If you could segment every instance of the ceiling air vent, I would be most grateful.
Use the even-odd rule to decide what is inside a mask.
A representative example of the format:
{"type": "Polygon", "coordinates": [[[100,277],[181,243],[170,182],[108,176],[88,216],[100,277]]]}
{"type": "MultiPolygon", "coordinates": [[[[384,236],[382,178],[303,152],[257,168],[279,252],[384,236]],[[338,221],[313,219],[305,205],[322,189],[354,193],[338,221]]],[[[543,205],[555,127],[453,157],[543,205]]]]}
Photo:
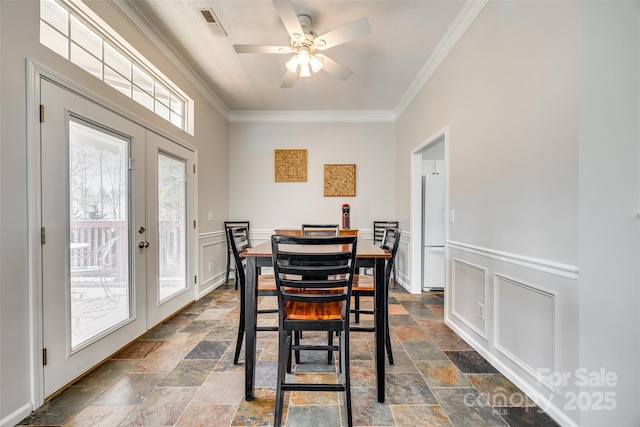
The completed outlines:
{"type": "Polygon", "coordinates": [[[222,27],[219,22],[216,16],[211,8],[201,9],[200,11],[204,18],[215,35],[223,36],[227,36],[227,34],[222,27]]]}

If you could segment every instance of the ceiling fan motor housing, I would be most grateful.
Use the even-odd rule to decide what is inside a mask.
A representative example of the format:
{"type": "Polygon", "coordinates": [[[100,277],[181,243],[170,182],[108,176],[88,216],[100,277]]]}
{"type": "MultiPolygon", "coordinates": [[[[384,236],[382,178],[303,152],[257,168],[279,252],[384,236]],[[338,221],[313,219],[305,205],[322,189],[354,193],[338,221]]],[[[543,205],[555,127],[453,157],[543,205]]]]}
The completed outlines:
{"type": "MultiPolygon", "coordinates": [[[[305,33],[298,38],[291,38],[290,41],[291,48],[296,52],[300,47],[305,46],[309,48],[310,50],[318,47],[314,42],[317,37],[317,33],[311,28],[312,22],[310,17],[306,15],[298,15],[298,19],[303,31],[305,33]]],[[[297,37],[297,34],[293,35],[297,37]]]]}

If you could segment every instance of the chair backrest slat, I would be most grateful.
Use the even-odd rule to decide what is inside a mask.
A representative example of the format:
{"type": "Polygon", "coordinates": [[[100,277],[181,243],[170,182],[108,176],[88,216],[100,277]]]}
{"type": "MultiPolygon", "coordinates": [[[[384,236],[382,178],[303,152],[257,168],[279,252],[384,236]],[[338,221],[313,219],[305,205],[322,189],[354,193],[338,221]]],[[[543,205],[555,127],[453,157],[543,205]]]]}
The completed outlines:
{"type": "Polygon", "coordinates": [[[390,229],[394,229],[399,227],[399,221],[374,221],[374,238],[373,240],[374,244],[381,244],[382,240],[385,230],[390,229]]]}
{"type": "Polygon", "coordinates": [[[247,229],[247,236],[249,235],[250,223],[249,221],[226,221],[224,222],[225,232],[225,237],[227,240],[227,247],[229,250],[231,249],[230,244],[230,242],[228,238],[228,232],[230,229],[239,228],[243,227],[247,229]]]}
{"type": "Polygon", "coordinates": [[[302,224],[302,236],[339,236],[339,224],[302,224]]]}

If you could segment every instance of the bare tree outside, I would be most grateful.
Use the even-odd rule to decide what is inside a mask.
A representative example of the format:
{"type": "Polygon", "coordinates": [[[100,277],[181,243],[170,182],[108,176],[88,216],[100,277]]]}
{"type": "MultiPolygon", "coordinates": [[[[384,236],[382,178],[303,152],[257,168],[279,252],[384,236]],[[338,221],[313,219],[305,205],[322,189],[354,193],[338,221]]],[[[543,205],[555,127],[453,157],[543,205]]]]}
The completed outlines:
{"type": "Polygon", "coordinates": [[[69,122],[68,166],[69,170],[69,246],[72,348],[82,345],[115,325],[128,319],[130,315],[128,212],[128,165],[130,140],[72,118],[69,122]]]}

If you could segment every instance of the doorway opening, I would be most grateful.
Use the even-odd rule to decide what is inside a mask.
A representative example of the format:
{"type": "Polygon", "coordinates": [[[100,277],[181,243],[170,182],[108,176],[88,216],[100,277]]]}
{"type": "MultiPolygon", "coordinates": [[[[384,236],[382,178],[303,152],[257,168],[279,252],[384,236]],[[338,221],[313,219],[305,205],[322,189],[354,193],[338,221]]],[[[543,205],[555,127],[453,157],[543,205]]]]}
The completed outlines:
{"type": "Polygon", "coordinates": [[[447,256],[446,243],[448,236],[447,217],[448,219],[448,127],[439,131],[412,150],[411,167],[411,211],[410,220],[412,237],[410,245],[411,255],[411,293],[419,293],[423,290],[446,289],[447,275],[446,262],[447,256]]]}

